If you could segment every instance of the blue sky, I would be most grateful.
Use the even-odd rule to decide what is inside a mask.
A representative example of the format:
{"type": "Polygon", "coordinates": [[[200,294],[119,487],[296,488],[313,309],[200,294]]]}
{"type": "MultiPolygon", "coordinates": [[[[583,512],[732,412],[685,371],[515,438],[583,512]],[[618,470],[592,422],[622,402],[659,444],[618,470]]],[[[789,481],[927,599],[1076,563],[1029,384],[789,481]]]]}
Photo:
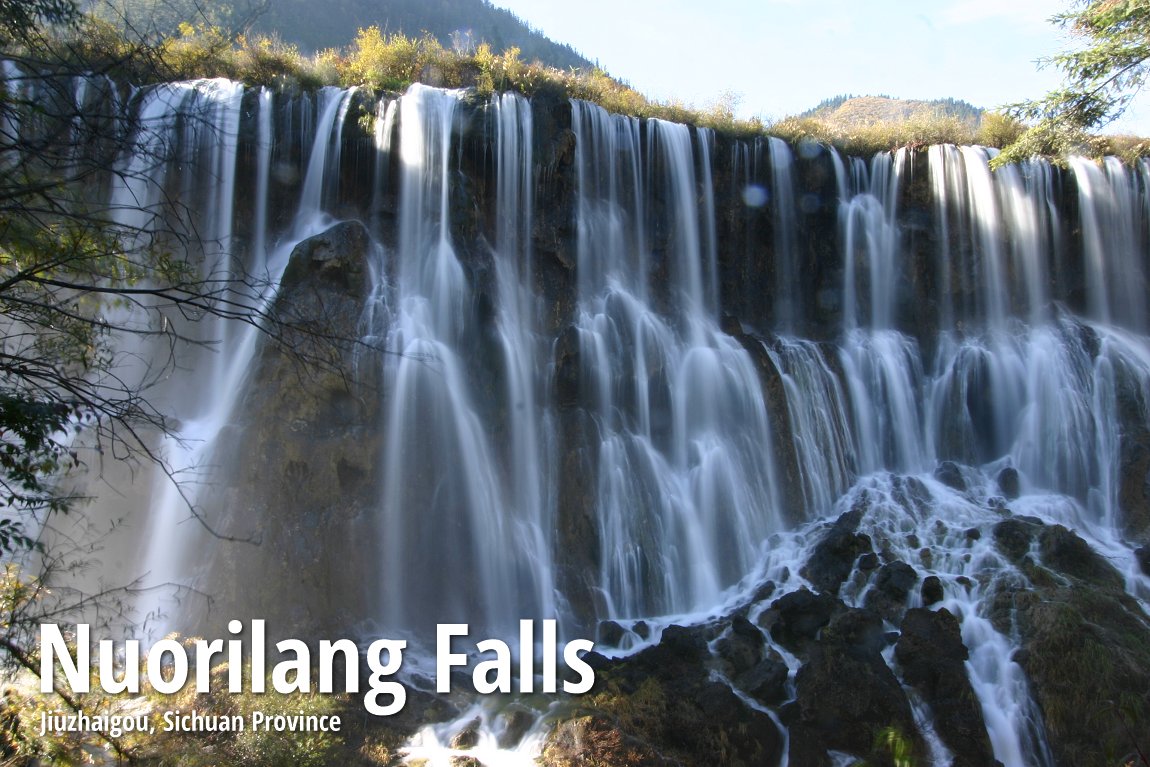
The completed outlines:
{"type": "MultiPolygon", "coordinates": [[[[1069,47],[1071,39],[1048,19],[1071,6],[1069,0],[924,0],[912,3],[889,0],[827,0],[817,3],[800,0],[493,0],[494,5],[509,9],[552,38],[568,44],[651,98],[665,101],[674,98],[704,108],[727,90],[741,95],[741,116],[758,115],[768,120],[803,111],[828,97],[843,93],[929,99],[954,96],[986,109],[1040,95],[1059,82],[1055,69],[1039,70],[1035,61],[1069,47]]],[[[1136,107],[1116,128],[1150,135],[1150,109],[1136,107]]]]}

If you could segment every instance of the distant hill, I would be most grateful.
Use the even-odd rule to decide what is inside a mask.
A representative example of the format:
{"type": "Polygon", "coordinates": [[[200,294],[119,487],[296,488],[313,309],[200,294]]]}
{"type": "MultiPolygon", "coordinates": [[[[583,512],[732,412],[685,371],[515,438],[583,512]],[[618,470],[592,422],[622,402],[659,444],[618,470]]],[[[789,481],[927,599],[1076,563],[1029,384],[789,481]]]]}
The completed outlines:
{"type": "Polygon", "coordinates": [[[797,117],[816,119],[838,130],[863,128],[883,123],[902,122],[918,118],[952,117],[975,128],[981,123],[983,110],[964,101],[954,99],[918,100],[898,99],[887,96],[864,96],[840,95],[824,101],[797,117]]]}
{"type": "Polygon", "coordinates": [[[429,32],[450,50],[455,44],[470,48],[486,41],[497,54],[511,47],[519,47],[521,59],[530,62],[536,60],[559,69],[591,69],[592,63],[569,46],[551,40],[506,9],[494,8],[487,0],[86,0],[87,6],[115,22],[129,24],[133,29],[163,34],[173,32],[181,21],[214,24],[231,29],[247,26],[254,16],[253,32],[275,35],[309,53],[350,45],[358,29],[376,25],[386,34],[400,32],[411,38],[429,32]]]}

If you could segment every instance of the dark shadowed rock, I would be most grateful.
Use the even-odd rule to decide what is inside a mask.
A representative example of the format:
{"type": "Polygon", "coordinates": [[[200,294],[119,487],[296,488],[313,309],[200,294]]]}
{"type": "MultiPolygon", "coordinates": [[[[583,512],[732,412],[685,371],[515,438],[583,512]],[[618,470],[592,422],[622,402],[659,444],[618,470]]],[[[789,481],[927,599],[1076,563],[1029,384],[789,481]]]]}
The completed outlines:
{"type": "Polygon", "coordinates": [[[742,616],[736,616],[732,618],[729,631],[717,640],[714,646],[728,676],[734,678],[752,669],[763,659],[766,645],[762,631],[742,616]]]}
{"type": "Polygon", "coordinates": [[[1020,494],[1020,478],[1017,470],[1013,467],[1004,467],[998,474],[996,478],[996,482],[1002,495],[1008,500],[1014,500],[1018,498],[1020,494]]]}
{"type": "Polygon", "coordinates": [[[796,675],[796,701],[783,708],[783,721],[791,727],[791,759],[793,764],[814,765],[829,764],[828,750],[844,752],[875,765],[892,765],[892,759],[880,736],[889,729],[910,746],[915,763],[925,752],[914,723],[910,705],[901,685],[879,653],[886,644],[881,618],[867,611],[850,609],[835,618],[811,650],[810,659],[796,675]]]}
{"type": "Polygon", "coordinates": [[[1030,584],[1004,589],[995,599],[992,614],[998,628],[1018,633],[1023,645],[1015,657],[1028,676],[1033,696],[1042,713],[1055,763],[1088,767],[1110,767],[1133,747],[1128,723],[1150,721],[1150,622],[1139,605],[1124,592],[1122,576],[1073,533],[1055,524],[1037,532],[1040,564],[1024,559],[1020,565],[1030,584]]]}
{"type": "Polygon", "coordinates": [[[836,595],[842,584],[849,576],[860,556],[873,552],[871,540],[864,534],[856,533],[862,517],[864,498],[859,507],[841,515],[817,544],[802,570],[802,575],[810,581],[817,591],[836,595]]]}
{"type": "Polygon", "coordinates": [[[921,595],[924,605],[930,606],[944,600],[944,591],[941,579],[937,576],[932,575],[924,578],[921,590],[921,595]]]}
{"type": "Polygon", "coordinates": [[[963,493],[968,489],[966,481],[959,466],[951,461],[942,461],[935,469],[933,473],[934,478],[951,488],[963,493]]]}
{"type": "Polygon", "coordinates": [[[963,645],[958,621],[945,608],[937,611],[915,608],[908,611],[901,624],[901,636],[896,644],[895,653],[905,681],[917,688],[932,709],[936,731],[954,755],[953,767],[978,767],[995,764],[980,704],[968,680],[964,663],[968,657],[967,648],[963,645]]]}
{"type": "Polygon", "coordinates": [[[1034,539],[1043,526],[1041,522],[1024,517],[1012,517],[996,524],[993,529],[993,536],[997,547],[1009,561],[1018,562],[1029,551],[1034,539]]]}
{"type": "Polygon", "coordinates": [[[804,588],[785,595],[774,602],[769,610],[760,617],[760,621],[769,628],[772,638],[791,652],[802,653],[816,638],[820,630],[829,624],[834,614],[845,608],[840,599],[824,593],[816,594],[804,588]]]}
{"type": "Polygon", "coordinates": [[[1150,575],[1150,546],[1145,546],[1135,550],[1135,556],[1141,570],[1145,575],[1150,575]]]}
{"type": "Polygon", "coordinates": [[[598,628],[598,643],[613,647],[618,647],[627,631],[617,622],[608,620],[600,622],[598,628]]]}
{"type": "Polygon", "coordinates": [[[1095,585],[1104,585],[1114,589],[1122,589],[1123,580],[1116,570],[1100,556],[1080,537],[1061,525],[1051,525],[1043,528],[1039,535],[1039,555],[1044,565],[1061,573],[1075,577],[1095,585]]]}
{"type": "Polygon", "coordinates": [[[866,606],[878,612],[887,618],[893,620],[901,613],[906,604],[908,596],[918,581],[918,575],[911,566],[901,561],[895,561],[881,567],[874,577],[874,588],[867,593],[866,606]]]}
{"type": "Polygon", "coordinates": [[[536,715],[525,709],[514,706],[502,712],[499,717],[502,729],[498,737],[498,746],[505,749],[512,748],[520,742],[535,722],[536,715]]]}

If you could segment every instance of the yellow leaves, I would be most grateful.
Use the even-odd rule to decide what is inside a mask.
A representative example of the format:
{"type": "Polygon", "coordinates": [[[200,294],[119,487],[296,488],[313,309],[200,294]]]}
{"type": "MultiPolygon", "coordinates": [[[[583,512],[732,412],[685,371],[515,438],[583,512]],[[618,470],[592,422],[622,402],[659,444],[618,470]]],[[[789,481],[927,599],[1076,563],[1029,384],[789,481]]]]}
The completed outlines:
{"type": "Polygon", "coordinates": [[[359,30],[339,71],[340,81],[346,85],[358,85],[381,89],[396,90],[418,80],[424,71],[433,65],[443,63],[456,54],[449,54],[435,38],[428,34],[421,38],[409,38],[402,34],[394,33],[385,37],[378,26],[373,25],[359,30]]]}

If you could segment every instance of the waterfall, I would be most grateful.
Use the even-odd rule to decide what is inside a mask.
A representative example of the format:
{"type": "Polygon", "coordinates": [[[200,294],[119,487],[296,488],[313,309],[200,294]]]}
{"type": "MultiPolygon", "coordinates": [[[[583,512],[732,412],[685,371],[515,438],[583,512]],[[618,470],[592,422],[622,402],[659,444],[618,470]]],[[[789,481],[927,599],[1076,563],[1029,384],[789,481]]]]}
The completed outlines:
{"type": "Polygon", "coordinates": [[[600,278],[598,285],[581,275],[577,323],[583,387],[593,405],[598,435],[597,500],[599,536],[604,553],[598,581],[610,617],[701,610],[718,599],[722,590],[738,581],[756,559],[758,543],[780,526],[768,417],[751,359],[735,341],[719,331],[713,310],[709,311],[704,277],[713,272],[713,252],[705,229],[699,227],[700,212],[694,143],[685,127],[657,121],[648,123],[648,167],[626,175],[610,172],[643,155],[636,119],[611,116],[598,107],[574,102],[580,269],[600,278]],[[655,232],[666,232],[672,314],[660,313],[652,303],[655,290],[647,260],[625,249],[625,243],[651,243],[655,232]],[[642,201],[655,192],[668,196],[644,211],[642,201]],[[658,189],[642,190],[641,182],[652,177],[660,181],[658,189]],[[590,235],[603,231],[607,245],[590,235]]]}
{"type": "MultiPolygon", "coordinates": [[[[320,426],[352,436],[299,457],[238,454],[254,392],[289,401],[308,385],[276,372],[260,329],[220,316],[182,317],[169,306],[105,307],[109,325],[139,332],[160,323],[193,340],[172,369],[145,334],[120,331],[109,342],[124,363],[114,375],[142,386],[169,424],[168,434],[150,434],[166,470],[130,479],[148,583],[213,590],[213,573],[241,544],[188,533],[190,516],[253,539],[270,512],[229,492],[207,493],[239,460],[253,467],[244,498],[272,496],[289,472],[317,467],[366,477],[366,502],[339,483],[314,507],[279,510],[313,558],[280,551],[292,576],[356,566],[363,593],[346,595],[347,627],[359,633],[429,637],[434,623],[467,623],[490,636],[515,637],[520,619],[558,619],[562,635],[594,632],[599,621],[705,622],[742,606],[769,579],[777,597],[817,585],[808,564],[830,521],[857,512],[883,566],[900,562],[941,583],[940,606],[955,615],[970,656],[964,668],[981,706],[995,757],[1010,767],[1055,762],[1043,717],[1017,655],[1022,640],[995,612],[996,600],[1035,575],[995,547],[994,527],[1007,517],[1068,526],[1115,564],[1133,598],[1150,598],[1133,553],[1147,532],[1131,467],[1150,446],[1150,349],[1146,300],[1150,166],[1071,158],[1068,171],[1037,160],[991,172],[986,148],[942,146],[856,158],[810,144],[797,154],[779,138],[741,140],[661,120],[619,116],[586,102],[450,91],[418,85],[376,102],[366,92],[331,87],[293,97],[217,79],[142,88],[127,101],[136,130],[99,203],[131,245],[188,246],[187,263],[203,281],[219,281],[262,322],[280,306],[280,280],[305,244],[348,217],[361,216],[371,241],[360,305],[344,397],[371,422],[320,426]],[[342,505],[355,509],[355,522],[326,542],[323,536],[342,505]]],[[[872,609],[876,580],[854,565],[838,597],[858,610],[872,609]]],[[[160,628],[182,627],[179,604],[149,595],[138,609],[167,615],[160,628]]],[[[118,98],[116,89],[82,79],[75,84],[77,105],[118,98]]],[[[14,110],[4,109],[0,140],[31,129],[14,110]]],[[[766,637],[788,667],[789,695],[803,660],[766,637]]],[[[8,62],[4,92],[37,98],[8,62]]],[[[316,427],[302,419],[267,426],[271,437],[316,427]]],[[[432,729],[421,736],[428,749],[447,737],[432,729]]],[[[922,729],[933,734],[929,707],[919,704],[922,729]]],[[[756,621],[769,608],[760,604],[742,611],[756,621]]],[[[924,604],[912,591],[902,609],[924,604]]]]}

